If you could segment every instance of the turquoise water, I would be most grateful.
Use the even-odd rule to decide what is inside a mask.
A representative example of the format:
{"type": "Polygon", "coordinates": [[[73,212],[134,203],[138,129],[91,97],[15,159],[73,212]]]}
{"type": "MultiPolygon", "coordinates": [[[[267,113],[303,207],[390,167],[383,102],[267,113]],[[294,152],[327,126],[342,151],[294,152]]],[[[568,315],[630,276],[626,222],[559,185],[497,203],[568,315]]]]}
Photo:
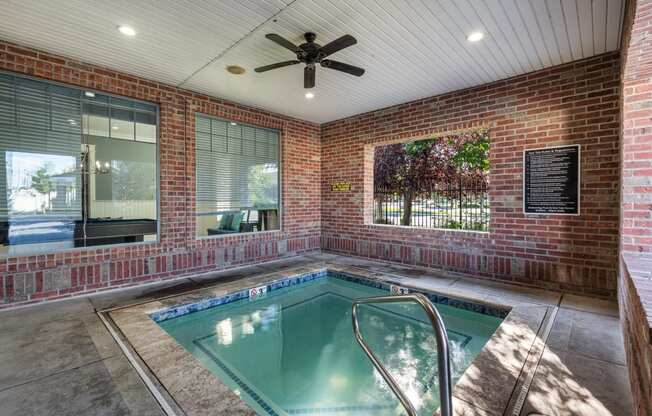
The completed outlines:
{"type": "MultiPolygon", "coordinates": [[[[255,301],[246,299],[164,321],[158,324],[261,415],[403,415],[403,409],[354,339],[351,318],[352,299],[388,294],[385,290],[373,288],[331,277],[327,277],[288,288],[270,292],[255,301]]],[[[413,303],[401,305],[361,306],[359,310],[360,324],[364,337],[410,398],[421,415],[430,415],[439,407],[436,344],[432,329],[422,309],[413,303]]],[[[449,337],[454,384],[503,320],[498,318],[444,305],[436,305],[445,323],[449,337]]]]}

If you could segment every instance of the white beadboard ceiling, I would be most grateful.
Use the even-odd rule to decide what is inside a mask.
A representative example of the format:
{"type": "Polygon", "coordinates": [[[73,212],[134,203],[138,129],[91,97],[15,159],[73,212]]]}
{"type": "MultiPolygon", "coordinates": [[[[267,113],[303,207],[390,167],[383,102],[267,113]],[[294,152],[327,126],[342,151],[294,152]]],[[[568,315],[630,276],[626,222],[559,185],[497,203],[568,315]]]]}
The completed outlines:
{"type": "Polygon", "coordinates": [[[248,105],[307,120],[321,123],[420,98],[469,87],[619,49],[625,0],[121,0],[108,2],[97,0],[0,0],[0,39],[59,54],[248,105]],[[314,99],[309,101],[304,98],[302,64],[257,74],[252,68],[295,58],[293,54],[263,37],[267,33],[277,33],[299,44],[305,31],[313,31],[322,45],[344,34],[352,34],[359,43],[331,56],[335,59],[365,68],[367,72],[360,78],[318,67],[314,99]],[[117,32],[118,25],[131,25],[138,33],[133,39],[117,32]],[[486,37],[478,43],[468,43],[465,38],[468,33],[480,30],[486,37]],[[224,71],[227,65],[240,65],[246,69],[245,75],[237,76],[224,71]]]}

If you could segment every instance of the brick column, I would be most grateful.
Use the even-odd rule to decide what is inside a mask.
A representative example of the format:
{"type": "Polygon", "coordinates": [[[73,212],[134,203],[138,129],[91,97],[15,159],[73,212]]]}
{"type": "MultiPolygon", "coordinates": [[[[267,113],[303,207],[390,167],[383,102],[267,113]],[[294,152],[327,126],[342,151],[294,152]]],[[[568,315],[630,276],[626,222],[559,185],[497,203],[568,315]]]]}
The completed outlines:
{"type": "Polygon", "coordinates": [[[622,101],[621,216],[620,236],[621,262],[619,285],[619,297],[620,313],[636,415],[652,416],[652,331],[650,325],[652,314],[652,97],[652,0],[630,0],[624,25],[621,55],[622,63],[622,101]]]}
{"type": "Polygon", "coordinates": [[[622,71],[622,190],[621,194],[622,204],[621,239],[622,250],[628,252],[652,253],[652,1],[646,0],[630,1],[629,15],[626,23],[632,30],[624,33],[622,54],[623,58],[622,71]]]}

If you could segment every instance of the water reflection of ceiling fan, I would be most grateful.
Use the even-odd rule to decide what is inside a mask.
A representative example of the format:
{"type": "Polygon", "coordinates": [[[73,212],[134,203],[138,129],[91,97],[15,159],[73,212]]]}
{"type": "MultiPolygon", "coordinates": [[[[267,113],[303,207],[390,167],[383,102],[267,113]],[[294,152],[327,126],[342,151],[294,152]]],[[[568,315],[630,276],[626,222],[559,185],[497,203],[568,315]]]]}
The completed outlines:
{"type": "Polygon", "coordinates": [[[350,35],[345,35],[323,46],[315,43],[316,34],[309,32],[304,34],[306,41],[307,42],[297,46],[288,40],[277,34],[267,34],[266,37],[296,54],[297,59],[273,64],[255,68],[255,72],[265,72],[271,70],[301,63],[305,63],[304,74],[304,88],[313,88],[315,85],[315,79],[316,65],[319,64],[323,67],[347,73],[359,77],[363,75],[365,70],[361,68],[341,62],[329,59],[324,59],[332,54],[357,43],[356,39],[350,35]]]}

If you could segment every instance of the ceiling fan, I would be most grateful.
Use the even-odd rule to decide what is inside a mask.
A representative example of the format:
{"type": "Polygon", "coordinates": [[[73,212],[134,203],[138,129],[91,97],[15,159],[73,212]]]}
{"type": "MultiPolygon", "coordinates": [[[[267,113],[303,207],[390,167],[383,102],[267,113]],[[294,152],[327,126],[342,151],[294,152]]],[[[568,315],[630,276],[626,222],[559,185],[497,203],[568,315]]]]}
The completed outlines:
{"type": "Polygon", "coordinates": [[[329,59],[324,59],[332,54],[357,43],[356,39],[350,35],[345,35],[323,46],[315,43],[316,34],[308,32],[303,35],[307,42],[297,46],[288,40],[277,34],[267,34],[266,38],[271,40],[296,54],[297,59],[273,64],[255,68],[255,72],[263,72],[283,67],[301,63],[305,63],[304,74],[304,88],[313,88],[315,84],[316,63],[323,67],[347,73],[358,77],[363,75],[365,70],[355,66],[329,59]]]}

